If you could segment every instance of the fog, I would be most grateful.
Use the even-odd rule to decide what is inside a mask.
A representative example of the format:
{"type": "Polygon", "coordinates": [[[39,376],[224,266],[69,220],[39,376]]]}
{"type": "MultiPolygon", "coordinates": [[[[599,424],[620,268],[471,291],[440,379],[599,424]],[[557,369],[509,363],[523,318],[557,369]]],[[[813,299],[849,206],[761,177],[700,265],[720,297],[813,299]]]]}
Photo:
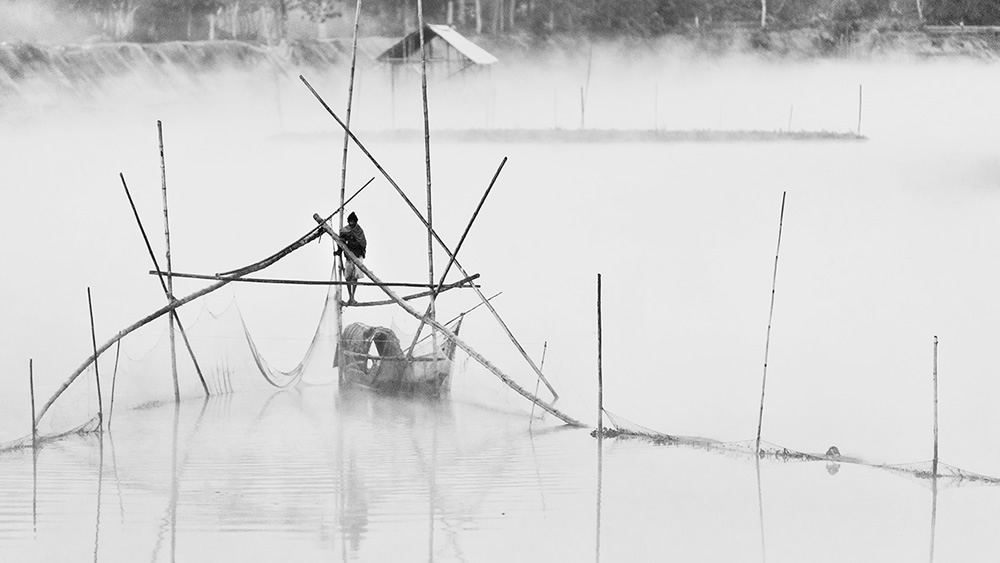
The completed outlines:
{"type": "MultiPolygon", "coordinates": [[[[467,270],[480,274],[484,293],[504,292],[496,308],[537,362],[547,341],[546,373],[564,396],[560,405],[572,415],[594,421],[597,371],[596,275],[602,273],[605,404],[610,411],[657,430],[731,440],[755,436],[781,197],[787,191],[768,364],[763,436],[769,441],[804,451],[824,451],[829,445],[876,460],[907,463],[932,457],[932,337],[940,337],[941,459],[974,472],[1000,475],[1000,454],[985,445],[995,442],[996,414],[997,267],[1000,160],[997,155],[1000,82],[993,65],[954,60],[763,61],[746,57],[712,58],[675,47],[660,55],[598,45],[590,55],[502,63],[492,69],[429,84],[435,227],[453,246],[503,156],[509,159],[459,258],[467,270]],[[435,143],[435,129],[577,129],[583,88],[587,129],[765,130],[854,131],[862,86],[862,141],[727,143],[435,143]]],[[[163,297],[117,176],[124,173],[156,251],[162,256],[162,203],[156,119],[164,122],[173,266],[178,272],[211,273],[253,263],[310,230],[312,213],[331,213],[338,198],[342,132],[296,77],[295,68],[258,74],[113,80],[96,92],[20,104],[2,116],[0,184],[5,195],[0,218],[6,304],[0,322],[5,418],[27,421],[28,360],[33,358],[40,397],[45,397],[91,353],[86,287],[93,291],[98,343],[162,305],[163,297]]],[[[385,281],[426,280],[426,237],[411,212],[362,154],[352,148],[347,190],[377,178],[354,205],[371,242],[368,263],[385,281]]],[[[293,366],[315,327],[324,292],[315,288],[251,287],[247,284],[213,294],[207,306],[220,308],[236,296],[252,330],[278,364],[293,366]]],[[[353,119],[363,143],[365,132],[420,127],[419,80],[391,82],[378,67],[362,67],[353,119]]],[[[366,147],[423,210],[424,158],[420,141],[394,142],[373,135],[366,147]]],[[[520,358],[489,316],[479,310],[463,328],[463,336],[504,369],[531,381],[520,358]]],[[[329,272],[329,246],[315,243],[265,273],[269,277],[324,278],[329,272]]],[[[346,68],[306,77],[341,115],[346,96],[346,68]]],[[[346,317],[378,324],[410,322],[388,311],[349,310],[346,317]]],[[[474,294],[442,297],[439,316],[447,318],[475,304],[474,294]]],[[[161,326],[136,334],[123,349],[137,355],[163,335],[161,326]]],[[[202,284],[178,279],[176,294],[186,294],[202,284]]],[[[466,377],[493,377],[471,364],[466,377]]],[[[437,272],[444,268],[444,253],[436,252],[437,272]]],[[[198,304],[181,312],[193,320],[198,304]]]]}

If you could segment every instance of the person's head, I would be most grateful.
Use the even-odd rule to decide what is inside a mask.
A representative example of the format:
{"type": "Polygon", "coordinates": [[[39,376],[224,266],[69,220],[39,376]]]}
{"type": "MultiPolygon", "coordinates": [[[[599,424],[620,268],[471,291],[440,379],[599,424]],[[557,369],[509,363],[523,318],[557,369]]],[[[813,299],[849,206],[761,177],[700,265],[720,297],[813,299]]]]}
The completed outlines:
{"type": "Polygon", "coordinates": [[[348,217],[347,219],[349,224],[353,225],[357,224],[358,220],[358,219],[357,215],[353,212],[351,212],[348,217]]]}

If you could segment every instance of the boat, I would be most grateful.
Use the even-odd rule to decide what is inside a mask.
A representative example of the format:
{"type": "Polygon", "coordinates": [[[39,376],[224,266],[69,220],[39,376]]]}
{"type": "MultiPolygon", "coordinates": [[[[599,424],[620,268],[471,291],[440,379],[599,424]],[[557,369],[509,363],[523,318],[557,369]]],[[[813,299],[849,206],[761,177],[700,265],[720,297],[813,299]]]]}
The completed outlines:
{"type": "MultiPolygon", "coordinates": [[[[356,322],[345,327],[340,339],[338,353],[343,355],[339,379],[341,390],[360,387],[384,394],[407,396],[441,397],[450,391],[456,345],[451,341],[447,341],[430,353],[415,356],[409,355],[403,350],[398,336],[390,328],[371,326],[356,322]]],[[[461,325],[461,318],[453,331],[457,335],[461,325]]]]}

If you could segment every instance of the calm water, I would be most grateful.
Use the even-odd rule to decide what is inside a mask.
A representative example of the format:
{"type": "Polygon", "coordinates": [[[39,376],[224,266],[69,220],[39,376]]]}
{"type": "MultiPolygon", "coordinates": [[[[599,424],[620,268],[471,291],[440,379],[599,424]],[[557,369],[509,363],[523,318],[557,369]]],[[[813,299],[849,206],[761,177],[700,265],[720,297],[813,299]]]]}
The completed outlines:
{"type": "MultiPolygon", "coordinates": [[[[436,144],[434,148],[434,222],[444,240],[456,242],[502,157],[510,157],[459,258],[488,295],[503,290],[496,307],[537,363],[547,342],[545,372],[562,395],[559,406],[589,423],[596,422],[596,273],[602,273],[605,404],[611,412],[665,432],[739,441],[755,437],[780,202],[787,192],[770,349],[763,438],[800,451],[821,452],[831,445],[873,461],[916,462],[932,457],[932,337],[940,337],[940,458],[970,471],[998,477],[997,343],[1000,168],[996,67],[958,63],[751,65],[747,62],[619,66],[597,59],[589,124],[679,128],[784,128],[794,103],[794,128],[847,130],[857,126],[857,84],[865,85],[865,142],[729,144],[436,144]]],[[[499,395],[500,411],[459,403],[427,404],[336,396],[327,388],[273,394],[246,394],[116,414],[111,434],[50,444],[38,453],[36,487],[31,452],[0,454],[0,551],[14,560],[261,560],[291,554],[305,560],[664,560],[971,560],[996,552],[1000,488],[942,488],[935,497],[930,486],[871,468],[763,461],[758,471],[753,459],[635,442],[605,441],[602,457],[588,432],[532,425],[521,403],[499,395]]],[[[340,142],[309,93],[292,82],[276,92],[224,91],[198,101],[125,85],[84,116],[74,104],[12,119],[0,135],[0,241],[7,302],[0,317],[0,441],[25,435],[29,418],[28,359],[32,359],[41,401],[90,353],[86,287],[93,290],[98,344],[160,305],[163,299],[117,175],[125,174],[155,248],[162,254],[162,217],[156,119],[164,120],[174,270],[208,274],[255,262],[312,228],[311,213],[332,211],[339,186],[340,142]]],[[[573,126],[550,84],[570,86],[574,68],[495,72],[486,108],[440,94],[430,109],[443,125],[573,126]]],[[[206,306],[217,311],[236,298],[264,356],[281,368],[295,365],[312,335],[324,295],[321,289],[243,285],[211,295],[206,306]]],[[[354,204],[371,242],[368,265],[388,281],[426,279],[426,240],[408,208],[381,177],[354,204]]],[[[470,344],[528,388],[535,383],[495,322],[480,310],[461,329],[470,344]]],[[[418,146],[382,142],[368,147],[423,210],[423,156],[418,146]]],[[[269,277],[320,279],[329,274],[329,246],[313,244],[264,273],[269,277]]],[[[388,111],[374,80],[356,117],[373,128],[386,125],[388,111]]],[[[121,352],[137,358],[165,334],[161,324],[130,336],[121,352]]],[[[358,310],[347,319],[413,329],[410,319],[388,311],[358,310]]],[[[449,318],[475,304],[475,295],[453,292],[439,302],[439,317],[449,318]]],[[[347,185],[359,186],[378,172],[355,151],[347,185]]],[[[460,360],[468,382],[495,382],[473,362],[460,360]]],[[[177,280],[178,295],[202,284],[177,280]]]]}

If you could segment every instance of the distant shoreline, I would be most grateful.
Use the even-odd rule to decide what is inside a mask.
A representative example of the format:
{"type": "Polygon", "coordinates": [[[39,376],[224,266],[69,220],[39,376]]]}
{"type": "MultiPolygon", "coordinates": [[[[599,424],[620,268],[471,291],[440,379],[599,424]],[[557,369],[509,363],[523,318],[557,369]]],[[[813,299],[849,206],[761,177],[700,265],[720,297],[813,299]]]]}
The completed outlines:
{"type": "MultiPolygon", "coordinates": [[[[463,143],[474,142],[511,142],[530,143],[537,142],[554,143],[639,142],[755,142],[798,141],[867,141],[867,137],[850,132],[809,131],[723,130],[662,130],[594,129],[444,129],[430,131],[434,141],[463,143]]],[[[423,131],[415,129],[359,131],[358,136],[363,139],[391,142],[411,142],[423,139],[423,131]]],[[[343,135],[330,132],[317,133],[280,134],[283,139],[312,139],[318,137],[339,137],[343,135]]]]}

